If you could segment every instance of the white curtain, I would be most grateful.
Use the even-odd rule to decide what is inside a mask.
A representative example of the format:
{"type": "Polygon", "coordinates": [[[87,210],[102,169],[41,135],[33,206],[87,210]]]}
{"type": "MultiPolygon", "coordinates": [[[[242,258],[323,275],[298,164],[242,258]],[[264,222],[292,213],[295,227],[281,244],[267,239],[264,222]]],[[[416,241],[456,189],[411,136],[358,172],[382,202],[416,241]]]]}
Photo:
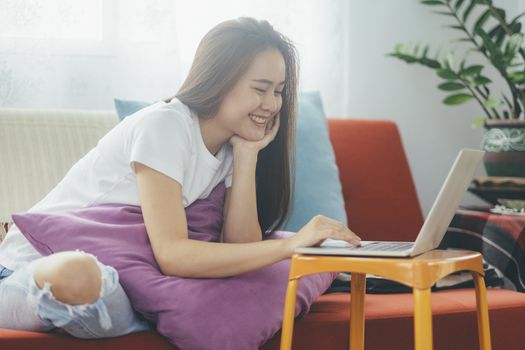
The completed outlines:
{"type": "Polygon", "coordinates": [[[295,42],[299,52],[301,64],[300,89],[305,90],[320,90],[327,114],[342,117],[350,115],[347,105],[348,87],[348,24],[349,6],[347,0],[251,0],[183,0],[0,0],[0,107],[106,109],[113,108],[112,101],[114,97],[145,100],[158,100],[174,94],[186,76],[198,43],[209,29],[223,20],[244,16],[266,19],[295,42]]]}

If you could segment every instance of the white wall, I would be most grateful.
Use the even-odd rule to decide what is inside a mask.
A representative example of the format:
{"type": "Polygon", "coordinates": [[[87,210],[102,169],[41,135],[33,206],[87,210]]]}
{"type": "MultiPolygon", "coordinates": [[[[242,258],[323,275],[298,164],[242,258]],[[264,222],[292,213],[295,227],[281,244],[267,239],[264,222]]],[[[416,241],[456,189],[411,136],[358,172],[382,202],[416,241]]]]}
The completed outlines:
{"type": "MultiPolygon", "coordinates": [[[[431,44],[433,54],[440,45],[457,36],[457,32],[439,27],[447,21],[445,17],[430,13],[432,8],[420,4],[418,0],[226,0],[215,2],[208,0],[123,1],[103,0],[103,4],[109,40],[107,48],[95,49],[81,45],[73,50],[60,44],[57,51],[42,40],[27,46],[21,41],[0,39],[0,107],[111,109],[113,97],[154,100],[172,95],[183,80],[200,36],[213,25],[225,19],[245,15],[268,19],[279,29],[297,43],[301,61],[301,88],[305,90],[320,90],[328,116],[381,119],[393,119],[399,125],[423,209],[427,213],[459,149],[463,147],[479,148],[483,128],[471,129],[469,124],[483,113],[474,102],[458,107],[446,107],[441,102],[445,95],[436,88],[440,81],[433,71],[386,56],[398,42],[420,41],[431,44]],[[142,26],[140,31],[154,32],[158,42],[146,42],[118,40],[115,32],[128,17],[137,20],[129,27],[142,26]],[[140,22],[142,17],[156,19],[147,23],[140,22]],[[129,8],[135,8],[135,16],[127,15],[129,8]],[[202,8],[208,9],[203,15],[202,8]]],[[[510,15],[525,11],[525,0],[495,0],[496,4],[505,7],[510,15]]],[[[20,17],[24,18],[25,10],[21,9],[20,17]]]]}
{"type": "MultiPolygon", "coordinates": [[[[484,128],[471,129],[470,124],[474,119],[483,116],[482,111],[474,101],[464,105],[451,107],[441,104],[445,94],[438,90],[437,86],[441,81],[432,70],[422,67],[408,64],[395,58],[386,57],[385,53],[392,51],[395,43],[421,42],[431,44],[431,55],[442,44],[446,44],[449,39],[458,37],[458,31],[439,27],[448,20],[443,16],[431,13],[431,8],[412,0],[356,0],[351,1],[349,21],[350,31],[349,57],[350,61],[348,76],[349,82],[349,90],[346,102],[350,117],[377,119],[392,119],[398,123],[410,164],[423,210],[427,214],[436,196],[459,149],[463,147],[479,148],[484,128]]],[[[504,6],[509,14],[516,14],[525,8],[525,0],[494,1],[498,6],[504,6]]],[[[466,204],[478,204],[483,203],[468,193],[465,198],[466,204]]],[[[485,175],[484,169],[480,168],[477,175],[485,175]]]]}

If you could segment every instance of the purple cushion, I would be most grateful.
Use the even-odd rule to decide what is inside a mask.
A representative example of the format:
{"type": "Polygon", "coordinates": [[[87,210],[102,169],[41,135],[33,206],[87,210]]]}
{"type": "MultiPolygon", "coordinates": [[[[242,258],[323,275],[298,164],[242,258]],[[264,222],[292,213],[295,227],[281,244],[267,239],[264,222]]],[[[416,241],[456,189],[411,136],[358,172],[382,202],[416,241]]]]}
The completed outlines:
{"type": "MultiPolygon", "coordinates": [[[[196,279],[165,276],[159,270],[149,243],[140,206],[103,205],[58,213],[30,213],[14,214],[13,219],[17,226],[41,254],[48,255],[57,252],[79,249],[96,255],[102,263],[115,267],[119,274],[120,282],[128,295],[135,309],[149,320],[156,323],[158,331],[181,349],[257,349],[280,330],[290,261],[287,259],[258,270],[233,277],[217,279],[196,279]]],[[[207,198],[195,202],[186,209],[190,239],[217,242],[221,231],[225,186],[221,182],[207,198]]],[[[325,273],[302,278],[297,291],[296,316],[307,313],[312,302],[329,287],[337,273],[325,273]]],[[[294,233],[277,231],[268,239],[282,239],[294,233]]]]}

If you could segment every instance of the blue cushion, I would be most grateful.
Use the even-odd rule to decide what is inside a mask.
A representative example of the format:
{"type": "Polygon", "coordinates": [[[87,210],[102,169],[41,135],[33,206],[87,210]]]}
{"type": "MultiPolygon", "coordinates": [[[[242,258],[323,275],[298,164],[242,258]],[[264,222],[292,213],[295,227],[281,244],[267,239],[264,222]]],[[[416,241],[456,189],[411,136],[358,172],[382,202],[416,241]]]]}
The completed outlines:
{"type": "Polygon", "coordinates": [[[119,99],[115,98],[114,103],[118,117],[121,120],[127,116],[132,114],[141,109],[146,107],[153,103],[151,102],[119,99]]]}
{"type": "MultiPolygon", "coordinates": [[[[338,170],[335,160],[335,155],[329,137],[326,117],[323,108],[320,95],[318,91],[312,92],[302,92],[299,96],[299,101],[297,121],[296,146],[296,171],[293,207],[288,221],[283,229],[289,231],[297,231],[315,215],[321,214],[347,224],[346,214],[338,170]]],[[[119,118],[121,119],[151,104],[150,102],[115,99],[115,104],[119,118]]]]}
{"type": "Polygon", "coordinates": [[[347,224],[346,214],[342,192],[342,187],[332,145],[330,141],[326,117],[323,108],[319,91],[313,92],[302,92],[299,97],[296,137],[296,170],[294,196],[292,212],[284,230],[297,231],[315,215],[321,214],[347,224]]]}

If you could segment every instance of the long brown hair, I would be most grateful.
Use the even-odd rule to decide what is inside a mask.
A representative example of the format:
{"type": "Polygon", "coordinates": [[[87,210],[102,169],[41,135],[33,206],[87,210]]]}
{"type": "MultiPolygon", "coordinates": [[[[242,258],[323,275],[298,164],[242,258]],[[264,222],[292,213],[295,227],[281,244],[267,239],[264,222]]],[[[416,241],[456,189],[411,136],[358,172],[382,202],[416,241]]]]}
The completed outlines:
{"type": "Polygon", "coordinates": [[[295,133],[298,68],[298,59],[295,47],[289,39],[277,31],[266,21],[244,17],[226,21],[212,28],[202,39],[197,49],[196,54],[188,75],[175,97],[190,108],[202,119],[216,114],[224,97],[244,73],[257,54],[267,49],[277,49],[285,60],[285,83],[282,95],[282,106],[280,112],[280,128],[275,138],[269,145],[259,152],[256,171],[256,189],[258,218],[264,236],[283,226],[287,218],[292,200],[293,181],[295,174],[295,133]]]}

